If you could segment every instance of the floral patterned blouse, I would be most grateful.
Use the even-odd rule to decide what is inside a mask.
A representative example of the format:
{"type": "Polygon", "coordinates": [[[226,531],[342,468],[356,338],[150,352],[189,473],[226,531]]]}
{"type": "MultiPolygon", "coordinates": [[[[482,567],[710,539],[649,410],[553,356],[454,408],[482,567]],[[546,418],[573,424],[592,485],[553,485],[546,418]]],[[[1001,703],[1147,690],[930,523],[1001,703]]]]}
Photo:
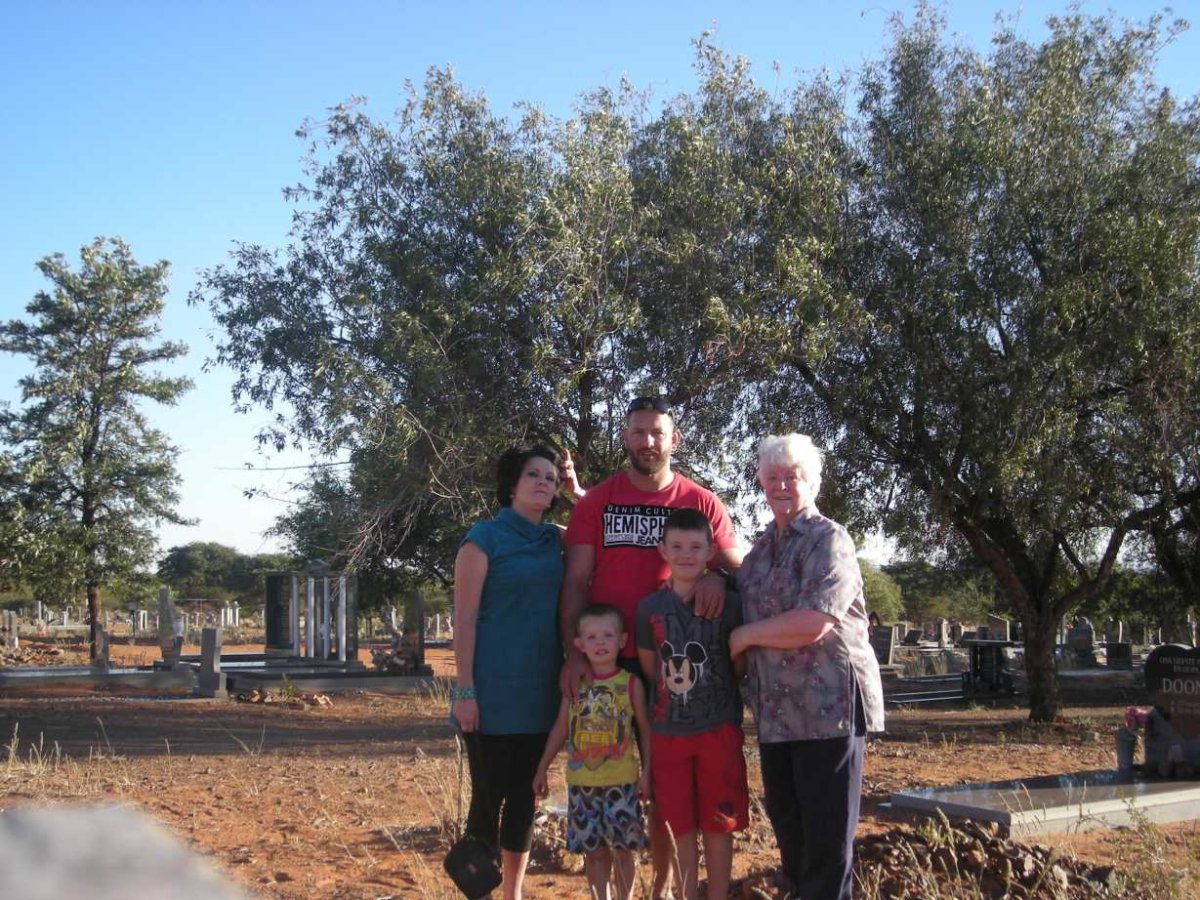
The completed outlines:
{"type": "Polygon", "coordinates": [[[862,580],[853,541],[845,529],[810,506],[793,519],[780,538],[773,522],[756,541],[744,560],[737,576],[746,623],[766,619],[793,609],[810,609],[838,620],[832,631],[815,644],[789,650],[754,647],[748,651],[748,701],[757,721],[760,744],[841,737],[853,734],[852,703],[856,686],[861,693],[867,731],[883,730],[883,698],[879,667],[870,643],[862,580]]]}

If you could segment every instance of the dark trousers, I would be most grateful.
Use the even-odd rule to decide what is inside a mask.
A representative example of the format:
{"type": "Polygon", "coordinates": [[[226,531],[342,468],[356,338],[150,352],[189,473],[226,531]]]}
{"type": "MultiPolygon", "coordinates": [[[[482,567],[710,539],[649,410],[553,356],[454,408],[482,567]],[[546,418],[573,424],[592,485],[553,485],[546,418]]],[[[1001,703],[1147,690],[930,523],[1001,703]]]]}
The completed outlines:
{"type": "Polygon", "coordinates": [[[779,847],[783,872],[795,886],[795,895],[802,900],[847,900],[851,897],[854,838],[859,816],[865,742],[865,725],[860,700],[856,709],[856,733],[848,737],[763,744],[759,747],[766,810],[779,847]]]}
{"type": "Polygon", "coordinates": [[[517,853],[529,851],[532,841],[535,801],[532,786],[538,763],[546,745],[547,734],[515,734],[493,735],[471,732],[463,735],[467,751],[472,791],[465,831],[493,847],[517,853]]]}

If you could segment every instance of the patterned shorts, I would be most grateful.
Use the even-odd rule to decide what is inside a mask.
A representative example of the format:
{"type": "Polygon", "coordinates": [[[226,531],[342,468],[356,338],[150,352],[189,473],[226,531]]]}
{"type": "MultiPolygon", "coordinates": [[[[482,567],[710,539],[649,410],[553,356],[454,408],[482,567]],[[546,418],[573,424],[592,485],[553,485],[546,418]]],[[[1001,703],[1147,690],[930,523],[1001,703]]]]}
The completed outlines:
{"type": "Polygon", "coordinates": [[[594,787],[568,786],[568,811],[567,850],[573,853],[588,853],[604,847],[633,850],[645,848],[646,842],[641,810],[634,783],[616,786],[594,787]]]}

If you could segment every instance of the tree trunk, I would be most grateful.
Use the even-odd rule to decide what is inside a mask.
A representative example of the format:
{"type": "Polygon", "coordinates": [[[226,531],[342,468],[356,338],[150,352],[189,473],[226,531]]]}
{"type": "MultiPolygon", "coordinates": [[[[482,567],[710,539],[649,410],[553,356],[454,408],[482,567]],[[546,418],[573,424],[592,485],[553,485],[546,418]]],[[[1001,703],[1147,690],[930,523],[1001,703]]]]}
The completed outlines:
{"type": "Polygon", "coordinates": [[[89,659],[93,661],[96,659],[100,611],[100,596],[98,583],[88,583],[86,587],[87,605],[87,611],[89,622],[89,659]]]}
{"type": "Polygon", "coordinates": [[[1048,612],[1034,609],[1026,609],[1023,616],[1024,636],[1024,664],[1028,681],[1030,720],[1036,722],[1051,722],[1057,717],[1059,706],[1059,695],[1055,655],[1057,622],[1048,612]]]}

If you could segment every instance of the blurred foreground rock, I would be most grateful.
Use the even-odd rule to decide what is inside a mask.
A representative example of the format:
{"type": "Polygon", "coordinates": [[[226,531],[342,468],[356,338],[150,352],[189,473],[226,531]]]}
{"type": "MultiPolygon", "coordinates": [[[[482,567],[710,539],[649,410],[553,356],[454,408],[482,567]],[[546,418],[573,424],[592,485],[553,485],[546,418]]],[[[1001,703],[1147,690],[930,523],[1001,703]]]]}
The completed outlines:
{"type": "Polygon", "coordinates": [[[209,864],[147,815],[131,807],[103,806],[81,808],[17,809],[0,812],[0,900],[59,900],[85,897],[89,900],[126,900],[155,897],[177,900],[244,900],[245,895],[224,881],[209,864]]]}

